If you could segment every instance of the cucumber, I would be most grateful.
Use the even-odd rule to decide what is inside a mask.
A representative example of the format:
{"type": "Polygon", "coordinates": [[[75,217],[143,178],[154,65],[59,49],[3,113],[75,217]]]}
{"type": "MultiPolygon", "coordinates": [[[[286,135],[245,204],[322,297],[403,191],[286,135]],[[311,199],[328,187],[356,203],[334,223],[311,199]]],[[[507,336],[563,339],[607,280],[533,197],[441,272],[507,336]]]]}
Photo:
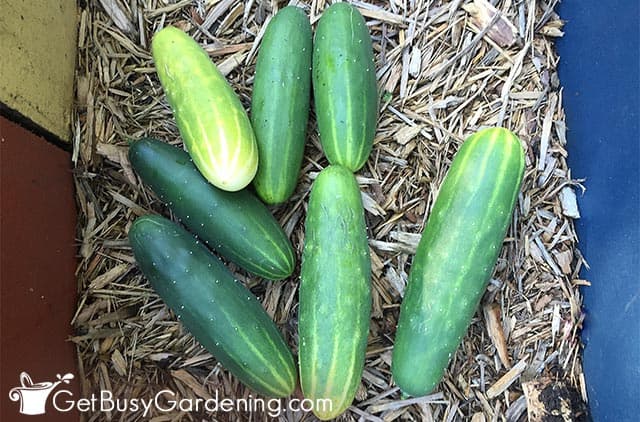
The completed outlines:
{"type": "Polygon", "coordinates": [[[221,189],[231,191],[240,190],[249,184],[257,172],[258,158],[257,145],[249,119],[238,97],[204,50],[189,35],[174,27],[167,27],[157,32],[152,41],[152,53],[158,75],[174,115],[178,128],[187,150],[193,159],[196,166],[208,181],[221,189]]]}
{"type": "Polygon", "coordinates": [[[180,221],[222,256],[251,272],[265,278],[273,280],[286,278],[293,272],[295,261],[295,254],[290,242],[283,230],[264,204],[247,190],[229,192],[219,189],[207,182],[194,165],[186,152],[178,148],[154,139],[143,139],[130,144],[129,159],[133,168],[138,174],[169,207],[180,221]]]}
{"type": "Polygon", "coordinates": [[[317,403],[322,399],[331,399],[331,406],[319,406],[312,410],[318,418],[325,420],[338,416],[351,404],[362,376],[369,325],[371,306],[370,277],[370,260],[361,194],[354,175],[347,168],[332,165],[322,170],[312,186],[305,225],[305,239],[301,269],[299,296],[299,359],[301,386],[305,397],[317,403]]]}
{"type": "Polygon", "coordinates": [[[332,5],[324,11],[318,23],[314,41],[314,49],[312,63],[312,73],[315,110],[322,148],[330,163],[342,165],[355,172],[363,166],[371,151],[374,137],[378,111],[378,97],[375,68],[371,37],[363,18],[355,7],[347,3],[339,2],[332,5]]]}
{"type": "Polygon", "coordinates": [[[220,260],[210,253],[207,248],[183,228],[160,216],[148,215],[137,219],[130,228],[129,237],[136,261],[156,292],[175,313],[186,329],[228,370],[242,382],[260,394],[276,397],[286,397],[292,393],[296,384],[296,370],[292,355],[278,329],[254,295],[233,277],[220,260]]]}
{"type": "Polygon", "coordinates": [[[257,173],[253,181],[258,196],[267,204],[275,204],[284,202],[291,196],[295,188],[302,162],[310,103],[310,92],[312,41],[312,31],[308,18],[300,7],[288,6],[277,12],[268,25],[262,41],[256,65],[251,107],[251,120],[258,145],[259,161],[257,173]]]}
{"type": "Polygon", "coordinates": [[[523,150],[517,137],[505,128],[489,128],[478,132],[469,137],[459,149],[442,184],[414,257],[404,298],[401,307],[392,360],[392,372],[395,382],[405,394],[416,396],[427,394],[435,388],[468,327],[481,299],[493,270],[512,216],[523,175],[525,164],[523,150]]]}

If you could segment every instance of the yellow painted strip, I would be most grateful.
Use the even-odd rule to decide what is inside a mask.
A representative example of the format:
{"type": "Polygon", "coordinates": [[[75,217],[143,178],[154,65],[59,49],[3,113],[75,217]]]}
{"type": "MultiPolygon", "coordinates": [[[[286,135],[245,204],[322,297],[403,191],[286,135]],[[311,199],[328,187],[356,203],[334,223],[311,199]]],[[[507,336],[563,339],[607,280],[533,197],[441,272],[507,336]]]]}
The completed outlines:
{"type": "Polygon", "coordinates": [[[23,115],[64,142],[69,142],[71,138],[72,108],[74,100],[74,74],[77,51],[77,40],[79,11],[76,0],[66,0],[51,2],[0,0],[0,7],[0,96],[0,102],[23,115]]]}

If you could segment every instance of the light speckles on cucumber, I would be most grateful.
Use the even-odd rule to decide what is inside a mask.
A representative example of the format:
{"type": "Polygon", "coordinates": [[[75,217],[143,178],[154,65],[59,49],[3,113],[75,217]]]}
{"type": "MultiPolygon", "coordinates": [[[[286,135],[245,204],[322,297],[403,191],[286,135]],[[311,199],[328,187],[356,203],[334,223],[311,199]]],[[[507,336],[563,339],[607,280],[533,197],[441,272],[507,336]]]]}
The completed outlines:
{"type": "Polygon", "coordinates": [[[314,181],[310,197],[305,228],[305,241],[301,271],[299,317],[299,335],[300,339],[299,358],[301,385],[305,397],[310,399],[329,398],[333,403],[333,411],[326,413],[314,408],[314,413],[321,419],[333,418],[343,412],[351,403],[362,375],[371,304],[370,283],[370,260],[361,194],[354,175],[346,168],[332,165],[323,170],[314,181]]]}
{"type": "Polygon", "coordinates": [[[308,18],[299,7],[289,6],[280,10],[270,21],[263,37],[257,59],[251,106],[251,120],[259,148],[259,163],[257,173],[253,183],[259,197],[269,205],[286,201],[294,192],[302,162],[310,101],[310,92],[312,36],[311,28],[308,18]]]}
{"type": "Polygon", "coordinates": [[[478,132],[467,139],[456,155],[441,187],[426,225],[412,265],[401,309],[393,353],[392,372],[395,381],[404,393],[416,396],[427,394],[437,385],[452,354],[464,335],[488,282],[510,221],[524,171],[524,155],[516,137],[505,129],[495,128],[478,132]]]}
{"type": "Polygon", "coordinates": [[[211,352],[222,365],[253,390],[268,396],[282,397],[291,394],[295,386],[296,374],[293,358],[278,329],[259,303],[242,284],[237,282],[223,264],[188,232],[165,218],[154,215],[148,215],[137,219],[130,228],[129,237],[136,261],[156,292],[175,313],[177,317],[199,342],[211,352]],[[170,255],[171,259],[164,258],[170,255]]]}
{"type": "Polygon", "coordinates": [[[248,191],[228,192],[221,190],[208,183],[187,157],[187,152],[158,140],[144,139],[132,143],[129,152],[130,162],[143,181],[153,189],[169,206],[178,220],[182,222],[208,245],[212,246],[221,255],[245,269],[268,279],[281,279],[290,275],[294,268],[295,256],[293,249],[286,235],[268,209],[254,196],[248,191]]]}
{"type": "Polygon", "coordinates": [[[329,7],[320,18],[316,32],[313,60],[313,84],[315,108],[323,151],[331,164],[340,164],[352,171],[358,171],[367,160],[372,147],[378,112],[378,96],[375,72],[367,71],[375,68],[371,37],[362,17],[355,7],[347,3],[338,2],[329,7]]]}

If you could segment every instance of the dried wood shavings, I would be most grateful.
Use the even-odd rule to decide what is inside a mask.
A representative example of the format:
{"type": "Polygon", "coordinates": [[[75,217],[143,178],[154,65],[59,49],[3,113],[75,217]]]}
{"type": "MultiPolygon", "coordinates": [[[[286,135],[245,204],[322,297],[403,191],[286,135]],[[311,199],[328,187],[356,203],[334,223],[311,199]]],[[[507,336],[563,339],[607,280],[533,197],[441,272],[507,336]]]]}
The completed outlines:
{"type": "Polygon", "coordinates": [[[488,398],[490,399],[494,398],[505,391],[512,383],[516,381],[519,376],[523,373],[527,366],[526,358],[524,358],[516,364],[505,374],[499,379],[488,389],[486,393],[488,398]]]}
{"type": "Polygon", "coordinates": [[[561,37],[565,34],[562,30],[564,22],[560,20],[555,20],[548,23],[540,29],[540,33],[552,37],[561,37]]]}
{"type": "Polygon", "coordinates": [[[114,0],[98,0],[115,25],[122,31],[128,34],[131,34],[135,32],[135,27],[125,12],[122,8],[118,1],[114,0]]]}
{"type": "MultiPolygon", "coordinates": [[[[581,181],[571,180],[567,164],[566,129],[553,40],[561,34],[562,22],[552,9],[557,2],[422,1],[354,1],[364,16],[373,38],[381,108],[372,156],[357,176],[364,202],[372,260],[372,318],[363,379],[354,403],[339,420],[489,421],[502,420],[516,421],[527,413],[526,385],[544,379],[548,367],[559,366],[564,370],[552,379],[578,391],[586,390],[580,362],[579,330],[582,322],[580,286],[590,285],[578,275],[584,263],[578,249],[573,220],[579,218],[574,189],[581,181]],[[391,356],[400,305],[417,244],[451,160],[465,138],[477,129],[501,124],[519,135],[526,157],[525,177],[515,213],[483,303],[490,304],[477,311],[439,386],[428,397],[404,398],[391,377],[391,356]]],[[[159,2],[93,0],[81,3],[78,44],[76,102],[73,127],[75,179],[79,216],[78,304],[73,323],[85,396],[110,388],[116,397],[150,398],[166,388],[185,398],[245,398],[253,393],[235,379],[189,335],[148,285],[136,266],[126,237],[129,227],[136,216],[155,212],[170,217],[171,213],[136,176],[127,160],[128,140],[150,135],[175,145],[183,145],[157,77],[149,49],[154,32],[170,24],[188,31],[222,70],[246,107],[250,102],[256,55],[268,21],[286,3],[232,0],[159,2]]],[[[271,208],[300,255],[304,239],[304,219],[310,186],[317,173],[328,164],[321,150],[313,114],[309,123],[308,140],[297,190],[287,203],[271,208]]],[[[293,351],[297,352],[297,275],[274,284],[230,267],[260,299],[293,351]]],[[[268,420],[267,412],[194,413],[177,411],[151,414],[149,420],[268,420]]],[[[297,1],[315,23],[330,2],[324,0],[297,1]]],[[[114,412],[90,415],[91,420],[141,421],[141,414],[114,412]]],[[[313,420],[309,414],[288,412],[279,416],[286,421],[313,420]]]]}
{"type": "Polygon", "coordinates": [[[575,192],[573,188],[569,186],[564,186],[559,194],[559,197],[562,209],[563,214],[568,217],[576,219],[580,218],[580,215],[577,204],[577,200],[575,192]]]}
{"type": "Polygon", "coordinates": [[[509,358],[506,340],[501,322],[500,311],[499,305],[495,304],[489,304],[484,306],[483,309],[484,316],[487,327],[488,333],[498,353],[498,355],[503,365],[508,368],[512,366],[509,358]]]}
{"type": "Polygon", "coordinates": [[[508,47],[515,43],[517,31],[516,27],[505,16],[500,15],[500,13],[492,4],[485,0],[473,0],[473,2],[464,5],[463,8],[471,15],[475,25],[480,28],[486,28],[496,15],[500,16],[493,26],[489,30],[486,35],[502,47],[508,47]]]}

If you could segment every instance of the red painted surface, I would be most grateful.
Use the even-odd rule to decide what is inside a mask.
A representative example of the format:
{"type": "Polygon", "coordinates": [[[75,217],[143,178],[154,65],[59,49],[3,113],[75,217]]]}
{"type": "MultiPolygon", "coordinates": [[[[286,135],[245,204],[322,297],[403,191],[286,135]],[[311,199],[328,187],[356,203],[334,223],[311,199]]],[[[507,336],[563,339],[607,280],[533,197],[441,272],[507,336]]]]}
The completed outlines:
{"type": "Polygon", "coordinates": [[[70,154],[38,137],[12,122],[2,117],[0,121],[0,370],[0,421],[72,421],[80,419],[78,413],[58,413],[52,406],[52,393],[46,403],[46,414],[41,416],[26,416],[19,413],[20,403],[9,400],[10,389],[20,386],[20,372],[27,372],[34,383],[57,380],[56,375],[73,374],[75,378],[68,384],[61,384],[53,391],[70,390],[78,400],[80,381],[77,377],[75,346],[67,340],[72,333],[70,324],[76,301],[76,247],[75,242],[76,216],[70,154]]]}

